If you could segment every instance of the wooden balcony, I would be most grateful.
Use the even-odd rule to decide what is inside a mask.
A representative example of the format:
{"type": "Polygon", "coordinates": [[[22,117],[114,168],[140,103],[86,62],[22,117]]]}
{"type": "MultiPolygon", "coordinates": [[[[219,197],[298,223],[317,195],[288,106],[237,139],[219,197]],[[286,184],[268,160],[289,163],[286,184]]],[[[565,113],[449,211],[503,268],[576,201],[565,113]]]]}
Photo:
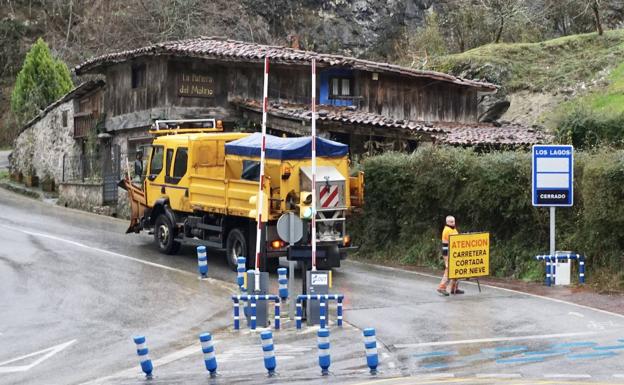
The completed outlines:
{"type": "Polygon", "coordinates": [[[86,138],[91,130],[95,130],[97,122],[97,116],[90,112],[82,112],[74,115],[74,138],[86,138]]]}

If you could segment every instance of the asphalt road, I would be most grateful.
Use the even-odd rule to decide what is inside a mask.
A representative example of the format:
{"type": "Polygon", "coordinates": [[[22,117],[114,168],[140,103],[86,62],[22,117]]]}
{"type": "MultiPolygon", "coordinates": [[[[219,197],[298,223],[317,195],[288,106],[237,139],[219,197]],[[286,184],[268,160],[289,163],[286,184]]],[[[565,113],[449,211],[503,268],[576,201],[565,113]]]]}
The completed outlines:
{"type": "Polygon", "coordinates": [[[8,169],[9,165],[8,159],[8,155],[12,152],[10,150],[8,151],[0,151],[0,170],[8,169]]]}
{"type": "MultiPolygon", "coordinates": [[[[196,259],[192,248],[184,248],[179,256],[163,256],[154,249],[150,235],[125,235],[126,222],[52,206],[0,190],[0,363],[0,384],[145,383],[138,367],[131,336],[139,332],[146,335],[156,369],[154,383],[202,384],[208,381],[196,338],[200,331],[214,331],[220,376],[211,383],[381,383],[386,384],[473,383],[624,383],[624,316],[558,301],[490,287],[479,293],[476,285],[465,283],[465,295],[445,298],[434,293],[438,277],[350,262],[334,273],[334,291],[346,295],[344,328],[332,326],[332,375],[319,377],[314,328],[298,332],[288,320],[275,335],[279,376],[268,379],[264,372],[257,334],[246,330],[234,332],[231,327],[231,306],[228,298],[234,289],[235,274],[228,269],[220,253],[209,252],[210,281],[197,280],[196,259]],[[378,334],[381,364],[379,376],[371,378],[365,364],[360,329],[374,326],[378,334]]],[[[276,287],[276,278],[271,277],[272,292],[276,287]]]]}

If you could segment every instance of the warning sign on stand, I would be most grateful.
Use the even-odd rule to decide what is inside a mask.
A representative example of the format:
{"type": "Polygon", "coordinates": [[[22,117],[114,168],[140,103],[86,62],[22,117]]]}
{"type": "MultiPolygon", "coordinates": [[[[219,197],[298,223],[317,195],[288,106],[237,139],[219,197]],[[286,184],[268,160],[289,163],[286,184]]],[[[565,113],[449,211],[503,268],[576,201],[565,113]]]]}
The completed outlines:
{"type": "Polygon", "coordinates": [[[454,279],[460,279],[484,276],[489,275],[489,233],[469,233],[449,236],[449,278],[454,279]]]}

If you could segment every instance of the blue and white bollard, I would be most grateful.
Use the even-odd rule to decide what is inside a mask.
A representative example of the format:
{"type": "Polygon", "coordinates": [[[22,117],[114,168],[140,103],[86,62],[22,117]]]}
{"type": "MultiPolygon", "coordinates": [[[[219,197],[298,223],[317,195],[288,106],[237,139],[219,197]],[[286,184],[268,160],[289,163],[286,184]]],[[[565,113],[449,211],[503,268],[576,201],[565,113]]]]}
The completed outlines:
{"type": "Polygon", "coordinates": [[[286,300],[288,296],[288,288],[287,269],[285,268],[278,268],[279,297],[283,300],[286,300]]]}
{"type": "Polygon", "coordinates": [[[147,378],[152,378],[153,367],[151,359],[149,357],[149,351],[146,344],[146,340],[145,336],[134,336],[133,339],[136,345],[141,367],[147,378]]]}
{"type": "Polygon", "coordinates": [[[260,336],[261,340],[264,358],[264,364],[269,376],[273,376],[275,374],[276,364],[275,354],[274,351],[273,336],[271,331],[263,331],[260,336]]]}
{"type": "Polygon", "coordinates": [[[208,268],[206,247],[204,246],[198,246],[197,249],[198,265],[198,269],[200,274],[200,278],[203,279],[207,278],[208,268]]]}
{"type": "Polygon", "coordinates": [[[365,347],[366,353],[367,364],[370,369],[370,373],[373,375],[377,374],[377,367],[379,362],[376,342],[375,329],[373,328],[368,328],[363,330],[364,340],[365,347]]]}
{"type": "Polygon", "coordinates": [[[330,351],[329,330],[325,328],[320,328],[317,333],[318,339],[318,351],[319,365],[321,368],[321,372],[323,376],[328,375],[331,362],[330,351]]]}
{"type": "Polygon", "coordinates": [[[302,325],[302,318],[303,314],[302,307],[302,303],[299,301],[297,301],[296,306],[296,318],[295,316],[296,323],[296,327],[297,329],[301,329],[302,325]]]}
{"type": "Polygon", "coordinates": [[[579,282],[580,284],[584,284],[585,282],[585,260],[584,256],[580,256],[578,257],[579,269],[579,282]]]}
{"type": "Polygon", "coordinates": [[[255,296],[251,296],[250,301],[250,308],[251,312],[250,319],[250,327],[251,331],[256,329],[256,324],[257,310],[256,305],[257,307],[257,302],[255,296]]]}
{"type": "Polygon", "coordinates": [[[343,305],[342,300],[340,297],[337,302],[337,326],[341,327],[343,322],[343,305]]]}
{"type": "Polygon", "coordinates": [[[246,291],[245,285],[246,259],[245,257],[237,257],[237,283],[242,292],[246,291]]]}
{"type": "Polygon", "coordinates": [[[325,297],[321,296],[319,300],[320,304],[320,308],[319,317],[320,328],[325,328],[326,326],[327,311],[326,307],[327,305],[325,297]]]}
{"type": "Polygon", "coordinates": [[[556,284],[556,271],[557,259],[556,255],[552,256],[551,257],[551,284],[556,284]]]}
{"type": "Polygon", "coordinates": [[[276,299],[274,309],[275,314],[274,315],[274,326],[276,330],[279,330],[280,328],[280,320],[281,322],[280,316],[281,318],[280,312],[281,304],[279,299],[276,299]]]}
{"type": "Polygon", "coordinates": [[[233,301],[233,309],[234,329],[239,331],[240,327],[240,302],[238,301],[233,301]]]}
{"type": "Polygon", "coordinates": [[[212,337],[210,333],[202,333],[199,337],[204,357],[205,367],[210,373],[210,377],[215,377],[217,373],[217,364],[212,337]]]}
{"type": "Polygon", "coordinates": [[[548,257],[545,258],[546,266],[546,284],[547,286],[551,286],[551,265],[550,258],[548,257]]]}

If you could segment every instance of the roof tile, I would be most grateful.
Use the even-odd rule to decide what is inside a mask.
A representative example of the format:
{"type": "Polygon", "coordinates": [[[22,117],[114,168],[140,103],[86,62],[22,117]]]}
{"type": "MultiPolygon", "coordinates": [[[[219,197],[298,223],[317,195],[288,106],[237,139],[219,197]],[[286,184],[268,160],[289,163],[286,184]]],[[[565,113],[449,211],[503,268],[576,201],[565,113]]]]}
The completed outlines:
{"type": "MultiPolygon", "coordinates": [[[[356,124],[407,130],[407,134],[424,133],[432,136],[436,142],[456,146],[502,146],[519,147],[552,141],[552,137],[537,130],[513,124],[498,126],[488,123],[480,123],[470,124],[446,122],[423,122],[399,119],[393,119],[389,117],[350,108],[327,105],[321,105],[317,106],[318,121],[336,121],[349,124],[356,124]]],[[[272,102],[269,107],[268,113],[274,116],[289,119],[303,119],[309,121],[312,114],[309,105],[272,102]]],[[[260,101],[249,99],[237,99],[232,101],[236,105],[258,112],[262,112],[262,106],[260,101]]]]}
{"type": "Polygon", "coordinates": [[[145,47],[108,54],[90,59],[75,67],[75,71],[79,75],[96,70],[100,67],[125,61],[137,57],[147,55],[167,55],[174,54],[203,57],[207,59],[234,58],[246,61],[259,62],[264,59],[265,55],[273,62],[285,64],[292,64],[309,65],[312,58],[316,59],[320,66],[341,66],[375,72],[382,72],[399,74],[411,77],[420,77],[429,78],[475,88],[488,92],[496,91],[498,87],[494,84],[470,80],[439,72],[413,69],[392,64],[376,62],[338,55],[325,54],[282,47],[265,45],[225,39],[216,37],[199,37],[190,39],[164,42],[145,47]]]}

